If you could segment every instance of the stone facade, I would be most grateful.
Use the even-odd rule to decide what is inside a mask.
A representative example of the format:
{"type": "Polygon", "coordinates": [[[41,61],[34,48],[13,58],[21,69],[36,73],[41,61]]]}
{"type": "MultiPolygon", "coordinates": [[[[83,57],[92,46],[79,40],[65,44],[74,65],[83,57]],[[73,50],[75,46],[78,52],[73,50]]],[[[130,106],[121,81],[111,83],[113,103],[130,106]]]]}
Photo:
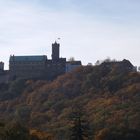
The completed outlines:
{"type": "Polygon", "coordinates": [[[46,62],[46,66],[45,71],[46,75],[45,73],[47,79],[53,79],[60,75],[64,74],[65,72],[66,62],[66,58],[58,58],[60,59],[56,61],[55,59],[55,61],[51,60],[47,60],[46,62]]]}
{"type": "Polygon", "coordinates": [[[47,56],[43,55],[45,56],[41,55],[43,56],[10,56],[10,60],[9,65],[10,75],[11,79],[14,79],[19,77],[22,78],[36,78],[43,77],[45,73],[46,62],[47,60],[47,56]]]}
{"type": "Polygon", "coordinates": [[[2,62],[0,62],[0,84],[3,83],[8,83],[9,79],[9,71],[4,71],[4,63],[2,62]]]}

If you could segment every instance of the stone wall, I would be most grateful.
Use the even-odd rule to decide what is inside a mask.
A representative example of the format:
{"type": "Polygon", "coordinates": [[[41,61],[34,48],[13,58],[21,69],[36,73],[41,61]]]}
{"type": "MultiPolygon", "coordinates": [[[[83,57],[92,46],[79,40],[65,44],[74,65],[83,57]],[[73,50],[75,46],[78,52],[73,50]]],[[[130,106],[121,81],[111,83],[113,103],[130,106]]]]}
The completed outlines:
{"type": "Polygon", "coordinates": [[[16,77],[23,78],[36,78],[43,77],[43,76],[45,69],[45,61],[40,62],[32,61],[25,61],[27,62],[23,61],[25,62],[11,62],[10,65],[10,74],[11,78],[18,78],[16,77]]]}

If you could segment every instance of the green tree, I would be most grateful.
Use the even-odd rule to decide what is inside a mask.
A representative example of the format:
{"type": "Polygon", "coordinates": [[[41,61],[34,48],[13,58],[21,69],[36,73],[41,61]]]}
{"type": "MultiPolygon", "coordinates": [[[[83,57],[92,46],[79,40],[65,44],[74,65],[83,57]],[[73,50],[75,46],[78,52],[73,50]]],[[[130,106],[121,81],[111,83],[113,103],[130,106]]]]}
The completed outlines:
{"type": "Polygon", "coordinates": [[[0,122],[0,140],[5,140],[6,138],[6,132],[4,126],[5,128],[5,123],[0,122]]]}
{"type": "Polygon", "coordinates": [[[18,122],[12,122],[10,123],[5,126],[6,140],[30,140],[29,130],[18,122]]]}
{"type": "Polygon", "coordinates": [[[70,140],[90,140],[92,136],[91,133],[91,129],[89,124],[85,116],[85,113],[81,107],[75,107],[72,113],[70,119],[71,117],[71,123],[70,134],[71,132],[70,136],[70,140]]]}

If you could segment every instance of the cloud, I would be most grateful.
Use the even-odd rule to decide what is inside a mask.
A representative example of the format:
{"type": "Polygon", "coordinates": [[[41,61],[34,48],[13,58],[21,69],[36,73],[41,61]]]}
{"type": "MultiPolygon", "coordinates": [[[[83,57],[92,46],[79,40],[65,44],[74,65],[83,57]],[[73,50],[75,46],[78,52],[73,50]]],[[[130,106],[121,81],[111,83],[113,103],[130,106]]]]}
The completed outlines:
{"type": "Polygon", "coordinates": [[[98,59],[103,59],[109,56],[120,59],[127,58],[131,59],[135,64],[139,64],[138,60],[139,56],[136,50],[139,50],[140,40],[139,42],[140,35],[139,20],[134,20],[138,22],[132,22],[128,19],[135,13],[139,14],[138,7],[135,2],[133,3],[128,0],[124,0],[122,3],[120,0],[116,1],[118,2],[109,0],[105,1],[101,0],[100,2],[96,0],[93,1],[89,0],[85,1],[81,0],[73,1],[75,0],[61,0],[56,2],[53,0],[33,0],[26,1],[20,0],[7,0],[3,1],[0,1],[0,49],[3,51],[0,51],[0,60],[6,62],[6,68],[8,68],[8,60],[10,54],[20,55],[35,54],[47,54],[50,59],[51,52],[51,44],[56,38],[61,37],[61,55],[68,58],[73,56],[77,59],[81,59],[85,65],[88,62],[94,62],[98,59]],[[126,21],[125,16],[129,16],[129,10],[134,12],[126,21]],[[136,9],[132,8],[131,4],[135,5],[136,9]],[[128,9],[125,4],[128,2],[128,9]],[[121,11],[123,13],[121,16],[121,11]]]}

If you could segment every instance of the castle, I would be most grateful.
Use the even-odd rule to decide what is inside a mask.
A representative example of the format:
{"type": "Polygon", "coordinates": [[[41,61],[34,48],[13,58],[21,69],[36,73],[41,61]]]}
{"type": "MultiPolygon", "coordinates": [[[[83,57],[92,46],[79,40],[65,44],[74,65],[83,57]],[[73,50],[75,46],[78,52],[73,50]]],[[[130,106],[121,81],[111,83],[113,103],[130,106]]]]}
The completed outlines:
{"type": "Polygon", "coordinates": [[[48,55],[39,55],[23,56],[19,56],[11,55],[9,61],[9,70],[7,71],[4,70],[4,63],[2,62],[0,62],[0,83],[19,78],[26,79],[45,79],[50,80],[54,79],[58,76],[63,74],[67,72],[69,72],[78,67],[81,66],[81,61],[66,61],[66,58],[60,58],[60,44],[56,42],[52,44],[52,59],[48,59],[47,56],[48,55]]]}

